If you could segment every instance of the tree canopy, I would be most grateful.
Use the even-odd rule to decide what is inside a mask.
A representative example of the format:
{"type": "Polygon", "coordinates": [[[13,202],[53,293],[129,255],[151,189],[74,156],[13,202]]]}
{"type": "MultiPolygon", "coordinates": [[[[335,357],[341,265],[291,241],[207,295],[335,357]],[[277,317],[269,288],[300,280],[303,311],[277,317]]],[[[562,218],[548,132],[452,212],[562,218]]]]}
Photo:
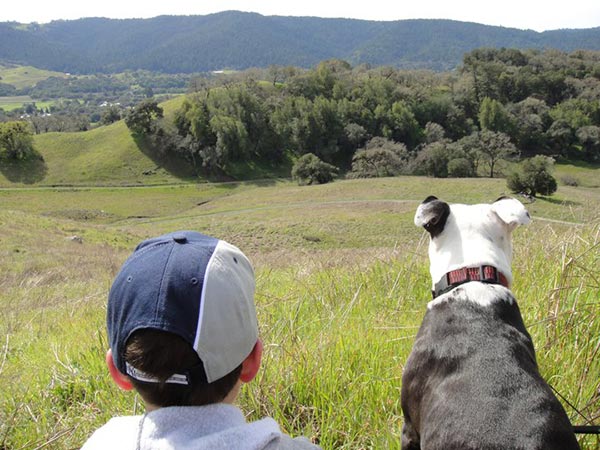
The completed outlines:
{"type": "Polygon", "coordinates": [[[19,121],[21,122],[0,122],[0,155],[8,159],[17,160],[21,160],[26,159],[36,154],[33,145],[33,137],[27,122],[19,121]]]}
{"type": "Polygon", "coordinates": [[[176,113],[173,123],[161,125],[159,112],[150,108],[151,99],[130,111],[126,120],[135,132],[160,134],[159,142],[164,151],[184,156],[198,170],[227,172],[234,164],[264,161],[276,164],[284,158],[297,159],[309,153],[344,172],[349,171],[356,176],[382,176],[400,173],[422,173],[437,177],[456,176],[497,176],[503,172],[503,160],[539,155],[595,161],[599,159],[600,96],[600,52],[576,52],[569,54],[553,51],[522,51],[514,49],[481,49],[465,55],[463,68],[455,74],[400,70],[388,67],[351,67],[347,62],[336,60],[324,61],[309,71],[268,68],[260,78],[260,72],[241,73],[199,86],[176,113]],[[386,147],[370,148],[365,144],[377,138],[404,147],[400,155],[386,147]]]}

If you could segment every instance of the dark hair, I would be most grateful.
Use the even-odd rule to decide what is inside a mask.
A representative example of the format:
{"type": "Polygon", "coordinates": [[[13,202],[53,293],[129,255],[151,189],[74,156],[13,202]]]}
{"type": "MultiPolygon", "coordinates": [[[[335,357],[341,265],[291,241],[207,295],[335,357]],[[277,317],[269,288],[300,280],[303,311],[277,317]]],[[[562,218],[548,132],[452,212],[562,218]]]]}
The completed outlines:
{"type": "Polygon", "coordinates": [[[198,383],[188,386],[163,382],[175,373],[181,373],[201,363],[200,358],[189,343],[180,337],[172,333],[151,329],[142,329],[134,332],[127,342],[123,358],[134,367],[159,379],[161,383],[150,383],[132,379],[132,384],[146,402],[159,407],[174,406],[197,406],[217,403],[223,400],[234,387],[240,376],[242,364],[227,375],[211,383],[198,383]]]}

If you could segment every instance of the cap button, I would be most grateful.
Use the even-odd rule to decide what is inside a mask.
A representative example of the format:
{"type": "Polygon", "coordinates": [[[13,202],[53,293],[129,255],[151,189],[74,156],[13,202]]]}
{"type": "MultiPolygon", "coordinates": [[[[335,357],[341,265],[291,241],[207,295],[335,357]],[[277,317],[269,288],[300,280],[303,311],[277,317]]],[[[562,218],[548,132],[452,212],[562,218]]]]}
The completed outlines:
{"type": "Polygon", "coordinates": [[[187,237],[183,234],[180,233],[173,235],[172,239],[177,243],[182,244],[187,242],[187,237]]]}

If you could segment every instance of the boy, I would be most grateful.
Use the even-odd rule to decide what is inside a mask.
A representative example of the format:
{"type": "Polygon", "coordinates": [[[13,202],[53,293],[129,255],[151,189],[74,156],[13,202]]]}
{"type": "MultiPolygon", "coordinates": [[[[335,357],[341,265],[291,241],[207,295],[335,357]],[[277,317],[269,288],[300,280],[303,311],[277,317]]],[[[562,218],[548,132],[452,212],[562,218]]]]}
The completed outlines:
{"type": "Polygon", "coordinates": [[[293,439],[282,433],[274,420],[267,418],[247,424],[242,412],[233,404],[243,383],[251,382],[259,370],[262,352],[253,297],[255,285],[253,267],[242,252],[226,242],[191,231],[181,231],[143,241],[120,269],[109,293],[107,323],[110,347],[106,359],[110,374],[117,385],[124,390],[135,389],[145,401],[147,411],[143,416],[115,417],[95,432],[83,446],[83,450],[111,449],[319,449],[304,438],[293,439]]]}

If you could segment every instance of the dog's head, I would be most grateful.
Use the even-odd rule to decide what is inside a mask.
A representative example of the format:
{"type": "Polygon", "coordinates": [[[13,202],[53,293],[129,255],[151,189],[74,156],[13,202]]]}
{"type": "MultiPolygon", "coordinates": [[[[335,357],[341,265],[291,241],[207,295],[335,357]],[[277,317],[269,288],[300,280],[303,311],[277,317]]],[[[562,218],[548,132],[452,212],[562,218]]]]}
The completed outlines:
{"type": "Polygon", "coordinates": [[[517,226],[528,224],[531,218],[524,206],[514,198],[502,197],[491,204],[466,205],[462,204],[448,204],[430,195],[418,206],[414,220],[416,226],[423,227],[430,235],[429,256],[432,281],[434,285],[447,273],[460,268],[487,265],[494,266],[506,276],[509,283],[512,283],[511,263],[512,259],[511,233],[517,226]]]}

